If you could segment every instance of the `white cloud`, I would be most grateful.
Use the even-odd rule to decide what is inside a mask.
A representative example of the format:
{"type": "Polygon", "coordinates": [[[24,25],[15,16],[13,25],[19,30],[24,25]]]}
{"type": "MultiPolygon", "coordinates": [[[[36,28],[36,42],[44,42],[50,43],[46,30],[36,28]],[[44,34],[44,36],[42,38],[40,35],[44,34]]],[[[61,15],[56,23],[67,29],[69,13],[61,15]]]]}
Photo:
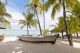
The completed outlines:
{"type": "MultiPolygon", "coordinates": [[[[12,15],[12,19],[10,20],[12,27],[12,29],[20,29],[20,27],[18,23],[19,23],[19,20],[24,19],[24,18],[21,12],[17,11],[14,7],[8,6],[6,7],[9,14],[10,13],[12,15]]],[[[46,28],[49,28],[50,25],[54,25],[58,22],[57,17],[62,16],[62,9],[60,13],[56,13],[58,14],[56,15],[54,20],[51,19],[51,9],[52,11],[51,7],[47,13],[45,13],[45,20],[46,28]]],[[[43,21],[43,17],[40,15],[39,14],[40,23],[43,29],[43,23],[44,25],[43,21]]]]}
{"type": "Polygon", "coordinates": [[[0,0],[3,2],[5,2],[5,0],[0,0]]]}
{"type": "MultiPolygon", "coordinates": [[[[56,25],[56,23],[58,22],[58,18],[60,15],[61,17],[63,12],[61,8],[60,12],[56,13],[56,15],[54,19],[51,18],[52,7],[47,11],[49,12],[45,13],[45,24],[46,28],[50,28],[51,25],[56,25]]],[[[42,28],[44,26],[43,23],[44,25],[43,21],[43,17],[41,16],[39,16],[42,28]]]]}
{"type": "Polygon", "coordinates": [[[6,6],[7,11],[10,15],[11,13],[12,19],[10,20],[12,28],[13,29],[19,29],[20,27],[18,25],[19,20],[24,19],[24,18],[21,12],[20,12],[13,8],[9,6],[6,6]]]}

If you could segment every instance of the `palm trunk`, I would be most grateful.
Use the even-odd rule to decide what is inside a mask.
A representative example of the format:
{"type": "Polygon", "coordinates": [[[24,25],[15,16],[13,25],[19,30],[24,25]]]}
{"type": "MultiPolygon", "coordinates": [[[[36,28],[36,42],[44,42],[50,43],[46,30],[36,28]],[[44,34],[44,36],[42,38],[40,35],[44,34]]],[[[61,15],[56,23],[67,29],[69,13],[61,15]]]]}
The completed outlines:
{"type": "Polygon", "coordinates": [[[78,32],[76,32],[77,37],[79,38],[78,32]]]}
{"type": "Polygon", "coordinates": [[[72,39],[73,35],[72,37],[72,33],[70,33],[71,39],[72,39]]]}
{"type": "Polygon", "coordinates": [[[64,39],[63,30],[61,30],[62,35],[62,39],[64,39]]]}
{"type": "Polygon", "coordinates": [[[70,46],[73,46],[72,38],[71,37],[68,33],[68,30],[66,17],[65,5],[64,0],[63,1],[63,10],[64,22],[66,32],[66,36],[67,35],[70,46]]]}
{"type": "MultiPolygon", "coordinates": [[[[44,32],[45,30],[45,17],[44,6],[43,7],[43,15],[44,27],[44,32]]],[[[43,1],[43,6],[44,4],[44,0],[43,1]]]]}
{"type": "Polygon", "coordinates": [[[35,11],[38,21],[39,28],[40,32],[40,35],[42,35],[41,27],[38,15],[36,8],[35,7],[35,11]]]}
{"type": "Polygon", "coordinates": [[[27,26],[27,35],[29,35],[29,34],[28,23],[27,26]]]}
{"type": "Polygon", "coordinates": [[[28,13],[29,13],[32,7],[31,7],[25,12],[28,13]]]}

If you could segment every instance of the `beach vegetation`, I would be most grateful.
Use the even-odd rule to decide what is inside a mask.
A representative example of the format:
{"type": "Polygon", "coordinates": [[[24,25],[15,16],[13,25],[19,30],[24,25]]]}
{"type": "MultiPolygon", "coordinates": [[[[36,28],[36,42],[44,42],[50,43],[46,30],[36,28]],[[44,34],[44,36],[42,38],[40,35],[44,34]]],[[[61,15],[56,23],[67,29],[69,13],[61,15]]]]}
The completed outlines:
{"type": "Polygon", "coordinates": [[[53,19],[56,14],[56,12],[60,11],[60,10],[62,6],[63,12],[63,17],[64,23],[66,34],[67,35],[70,46],[73,46],[72,39],[69,33],[68,32],[68,25],[67,27],[68,23],[67,25],[66,14],[66,8],[68,10],[74,8],[77,3],[77,0],[72,0],[74,1],[70,0],[48,0],[45,5],[46,6],[46,10],[50,9],[48,8],[52,6],[53,7],[51,16],[53,19]]]}
{"type": "Polygon", "coordinates": [[[25,5],[25,7],[29,7],[29,8],[26,12],[26,13],[31,12],[35,15],[33,16],[36,17],[38,22],[39,32],[40,30],[40,35],[42,35],[41,25],[40,24],[39,15],[38,15],[41,11],[42,9],[42,5],[40,1],[41,0],[30,0],[30,3],[25,5]]]}
{"type": "Polygon", "coordinates": [[[31,13],[25,14],[27,13],[23,13],[24,19],[25,20],[19,20],[19,24],[20,24],[22,29],[23,27],[27,26],[27,35],[29,35],[29,28],[33,27],[37,28],[37,23],[38,23],[36,19],[33,19],[33,16],[35,16],[31,13]]]}

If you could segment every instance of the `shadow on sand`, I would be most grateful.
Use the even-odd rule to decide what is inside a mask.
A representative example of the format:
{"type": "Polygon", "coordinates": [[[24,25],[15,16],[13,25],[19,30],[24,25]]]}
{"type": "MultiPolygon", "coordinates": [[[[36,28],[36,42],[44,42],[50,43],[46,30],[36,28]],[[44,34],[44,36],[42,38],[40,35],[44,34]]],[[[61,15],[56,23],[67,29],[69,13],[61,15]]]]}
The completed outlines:
{"type": "Polygon", "coordinates": [[[61,44],[57,44],[57,43],[53,45],[49,43],[33,43],[20,41],[7,41],[9,42],[4,42],[0,43],[0,53],[80,53],[80,49],[75,48],[65,45],[61,44]]]}

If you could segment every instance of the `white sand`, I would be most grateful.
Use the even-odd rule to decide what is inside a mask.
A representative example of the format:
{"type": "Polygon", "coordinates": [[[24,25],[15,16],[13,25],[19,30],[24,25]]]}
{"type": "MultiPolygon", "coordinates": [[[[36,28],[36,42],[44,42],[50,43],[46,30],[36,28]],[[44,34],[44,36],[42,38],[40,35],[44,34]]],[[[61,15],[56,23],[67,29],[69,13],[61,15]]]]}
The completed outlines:
{"type": "MultiPolygon", "coordinates": [[[[14,41],[15,41],[19,39],[15,36],[5,36],[5,38],[4,38],[3,42],[14,41]]],[[[69,43],[65,41],[58,40],[57,43],[58,44],[70,45],[69,44],[69,43]]],[[[76,48],[80,48],[80,43],[74,42],[73,43],[73,47],[76,48]]]]}
{"type": "Polygon", "coordinates": [[[4,40],[3,41],[3,42],[12,41],[16,41],[18,38],[15,36],[5,36],[4,40]]]}
{"type": "Polygon", "coordinates": [[[75,48],[62,44],[57,44],[57,43],[53,45],[49,43],[32,43],[20,41],[10,41],[6,42],[0,43],[0,53],[80,53],[80,49],[75,48]]]}
{"type": "MultiPolygon", "coordinates": [[[[3,41],[3,42],[14,41],[18,40],[19,39],[15,36],[5,36],[4,40],[3,41]]],[[[80,43],[74,42],[73,41],[73,46],[76,48],[80,48],[80,43]]],[[[60,40],[57,42],[67,45],[69,45],[69,43],[65,41],[60,41],[60,40]]]]}
{"type": "Polygon", "coordinates": [[[74,41],[74,47],[72,47],[68,46],[68,42],[57,40],[56,44],[53,45],[49,43],[34,43],[19,41],[18,42],[17,37],[5,37],[4,41],[2,42],[0,42],[0,53],[80,53],[80,43],[75,43],[74,41]]]}
{"type": "MultiPolygon", "coordinates": [[[[76,48],[80,48],[80,43],[74,42],[73,43],[73,47],[76,48]]],[[[69,42],[63,41],[57,41],[59,42],[66,45],[69,45],[69,42]]]]}

